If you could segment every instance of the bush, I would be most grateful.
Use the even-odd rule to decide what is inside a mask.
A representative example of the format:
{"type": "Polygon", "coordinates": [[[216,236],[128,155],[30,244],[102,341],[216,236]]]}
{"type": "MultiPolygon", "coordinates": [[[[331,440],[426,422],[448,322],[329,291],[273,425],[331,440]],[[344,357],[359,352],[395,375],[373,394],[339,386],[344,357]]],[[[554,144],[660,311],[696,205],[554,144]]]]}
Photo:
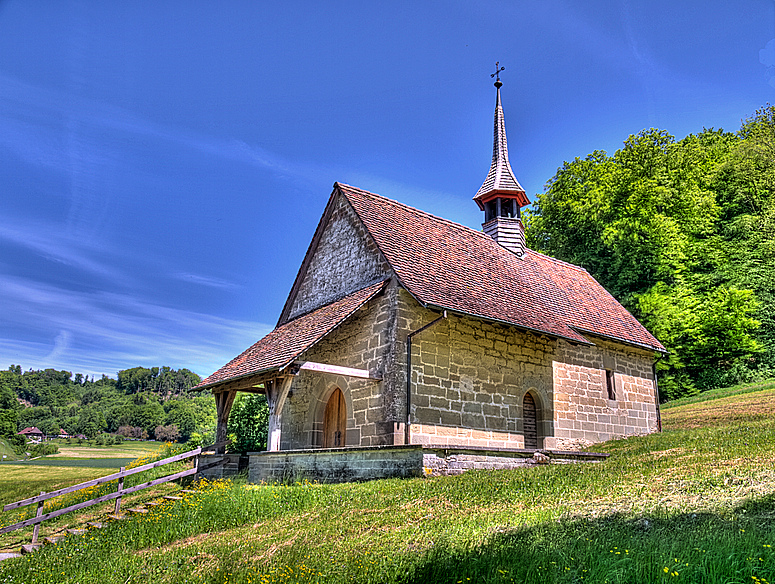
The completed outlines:
{"type": "Polygon", "coordinates": [[[174,424],[166,426],[158,425],[154,430],[154,435],[156,440],[167,442],[172,442],[177,441],[180,437],[180,433],[177,425],[174,424]]]}
{"type": "Polygon", "coordinates": [[[35,457],[56,454],[59,452],[58,445],[51,443],[40,443],[32,446],[29,450],[31,457],[35,457]]]}
{"type": "Polygon", "coordinates": [[[25,451],[26,440],[24,436],[18,435],[13,435],[9,437],[8,436],[8,440],[17,455],[22,455],[25,451]]]}

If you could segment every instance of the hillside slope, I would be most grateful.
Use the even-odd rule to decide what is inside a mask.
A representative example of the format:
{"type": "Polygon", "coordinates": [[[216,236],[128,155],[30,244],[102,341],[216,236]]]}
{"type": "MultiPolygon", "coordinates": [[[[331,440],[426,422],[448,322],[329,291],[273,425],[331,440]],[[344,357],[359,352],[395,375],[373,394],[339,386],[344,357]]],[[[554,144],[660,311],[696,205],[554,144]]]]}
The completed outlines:
{"type": "Polygon", "coordinates": [[[775,582],[775,415],[775,386],[775,382],[754,388],[736,388],[694,403],[677,403],[663,409],[664,433],[596,445],[612,457],[598,464],[544,466],[510,471],[476,471],[459,476],[337,485],[249,485],[228,482],[202,483],[195,494],[114,527],[42,550],[34,563],[23,558],[2,563],[4,582],[77,582],[81,583],[176,582],[547,582],[699,582],[710,583],[775,582]]]}
{"type": "Polygon", "coordinates": [[[0,460],[7,461],[19,460],[24,457],[22,457],[16,454],[13,448],[6,439],[0,437],[0,460]]]}

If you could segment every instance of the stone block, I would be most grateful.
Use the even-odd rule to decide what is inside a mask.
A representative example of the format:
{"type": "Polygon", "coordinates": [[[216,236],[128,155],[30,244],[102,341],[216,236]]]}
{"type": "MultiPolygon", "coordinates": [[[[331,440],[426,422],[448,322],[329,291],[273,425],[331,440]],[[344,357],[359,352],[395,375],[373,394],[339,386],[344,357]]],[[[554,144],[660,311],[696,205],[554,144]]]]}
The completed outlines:
{"type": "Polygon", "coordinates": [[[479,414],[468,413],[464,412],[462,415],[462,424],[469,428],[474,428],[481,429],[485,427],[485,420],[483,415],[479,414]]]}
{"type": "Polygon", "coordinates": [[[492,429],[502,431],[506,431],[506,419],[502,417],[498,416],[485,416],[485,421],[487,429],[492,429]]]}
{"type": "Polygon", "coordinates": [[[430,408],[421,408],[419,407],[414,410],[414,418],[419,421],[426,424],[436,424],[440,423],[441,419],[440,413],[438,410],[430,408]]]}
{"type": "Polygon", "coordinates": [[[430,407],[433,408],[443,410],[449,410],[450,404],[449,400],[442,398],[431,396],[430,399],[430,407]]]}
{"type": "Polygon", "coordinates": [[[501,407],[497,405],[489,404],[481,404],[481,411],[485,416],[498,417],[502,415],[501,407]]]}

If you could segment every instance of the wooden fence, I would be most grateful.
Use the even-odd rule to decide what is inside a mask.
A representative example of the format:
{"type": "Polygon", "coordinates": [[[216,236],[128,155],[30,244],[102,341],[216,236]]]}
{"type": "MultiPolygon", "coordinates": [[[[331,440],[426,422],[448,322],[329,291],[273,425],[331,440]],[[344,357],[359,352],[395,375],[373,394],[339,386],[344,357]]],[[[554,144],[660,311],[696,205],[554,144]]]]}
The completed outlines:
{"type": "Polygon", "coordinates": [[[121,468],[119,472],[51,492],[42,492],[36,496],[5,505],[3,511],[8,511],[37,503],[37,508],[35,517],[8,526],[0,529],[0,535],[19,529],[34,525],[32,543],[36,545],[38,538],[40,523],[70,512],[115,499],[115,515],[120,512],[121,499],[125,495],[160,484],[185,477],[194,475],[203,470],[223,463],[225,459],[214,461],[200,468],[199,457],[203,452],[225,445],[224,441],[204,448],[200,447],[190,451],[130,469],[121,468]],[[75,504],[44,514],[43,509],[46,500],[90,487],[106,483],[118,479],[117,491],[102,496],[75,504]],[[125,477],[184,460],[194,457],[194,464],[192,468],[126,488],[123,487],[125,477]]]}

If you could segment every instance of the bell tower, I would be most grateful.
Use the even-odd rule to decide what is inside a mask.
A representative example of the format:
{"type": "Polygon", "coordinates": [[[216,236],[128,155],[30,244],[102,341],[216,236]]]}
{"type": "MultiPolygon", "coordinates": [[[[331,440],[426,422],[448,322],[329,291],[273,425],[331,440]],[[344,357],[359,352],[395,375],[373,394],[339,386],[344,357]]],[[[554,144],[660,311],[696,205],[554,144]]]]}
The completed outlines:
{"type": "Polygon", "coordinates": [[[473,199],[485,214],[485,221],[482,225],[483,231],[501,245],[520,257],[524,254],[525,246],[524,227],[521,220],[521,208],[529,204],[526,193],[515,177],[509,162],[504,116],[501,101],[500,90],[502,83],[499,78],[499,73],[505,69],[496,62],[496,72],[490,76],[495,77],[496,101],[494,124],[494,141],[491,167],[484,182],[473,199]]]}

